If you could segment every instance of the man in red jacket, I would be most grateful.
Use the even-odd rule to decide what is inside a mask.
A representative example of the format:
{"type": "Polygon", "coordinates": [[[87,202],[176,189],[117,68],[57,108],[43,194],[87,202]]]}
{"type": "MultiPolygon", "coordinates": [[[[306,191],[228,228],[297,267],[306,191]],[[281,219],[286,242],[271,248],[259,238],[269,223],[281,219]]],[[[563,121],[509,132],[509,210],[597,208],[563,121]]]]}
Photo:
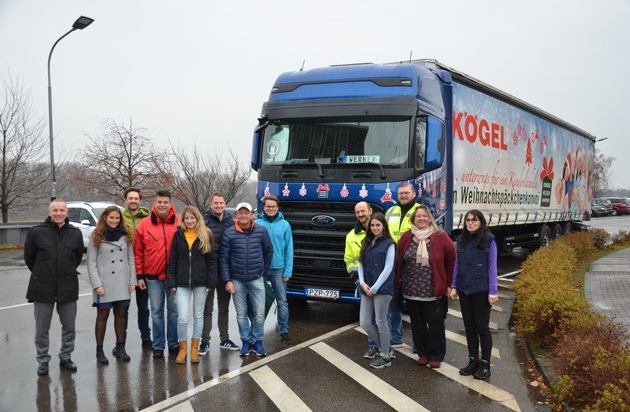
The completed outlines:
{"type": "Polygon", "coordinates": [[[164,190],[157,192],[150,216],[142,220],[136,228],[134,244],[134,254],[139,288],[148,290],[153,328],[153,358],[163,358],[166,341],[164,332],[167,331],[169,352],[177,354],[179,347],[177,333],[177,309],[175,297],[175,293],[166,288],[166,276],[167,260],[170,255],[172,240],[179,224],[174,206],[171,203],[171,195],[169,191],[164,190]],[[165,329],[164,313],[165,301],[167,308],[167,324],[165,329]]]}

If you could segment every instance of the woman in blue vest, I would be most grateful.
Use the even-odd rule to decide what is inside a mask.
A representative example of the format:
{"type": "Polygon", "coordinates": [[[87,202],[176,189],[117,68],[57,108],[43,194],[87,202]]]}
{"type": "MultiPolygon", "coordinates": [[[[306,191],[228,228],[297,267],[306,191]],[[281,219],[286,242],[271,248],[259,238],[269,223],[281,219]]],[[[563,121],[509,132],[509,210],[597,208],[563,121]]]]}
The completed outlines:
{"type": "Polygon", "coordinates": [[[358,270],[361,294],[360,315],[360,326],[367,332],[369,337],[380,347],[380,354],[371,362],[370,366],[379,369],[391,365],[390,346],[390,331],[387,320],[389,305],[394,295],[394,284],[395,244],[391,237],[385,216],[381,213],[374,213],[370,219],[365,238],[363,239],[359,259],[360,263],[358,270]]]}
{"type": "Polygon", "coordinates": [[[466,215],[464,228],[457,240],[457,257],[450,297],[454,299],[459,296],[461,311],[465,328],[469,355],[469,362],[465,367],[459,370],[460,374],[466,376],[473,375],[475,379],[485,380],[490,377],[490,359],[492,347],[492,338],[489,327],[491,305],[498,300],[497,281],[497,246],[494,236],[490,233],[483,213],[478,210],[470,210],[466,215]],[[481,361],[479,357],[479,348],[481,344],[481,361]]]}

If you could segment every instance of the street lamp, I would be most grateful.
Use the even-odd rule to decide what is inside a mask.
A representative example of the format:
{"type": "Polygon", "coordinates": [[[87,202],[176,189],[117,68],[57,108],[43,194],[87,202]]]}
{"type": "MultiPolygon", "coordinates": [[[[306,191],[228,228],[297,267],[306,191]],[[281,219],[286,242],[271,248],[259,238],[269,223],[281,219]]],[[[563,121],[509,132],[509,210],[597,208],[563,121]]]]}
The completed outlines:
{"type": "Polygon", "coordinates": [[[73,24],[72,29],[59,38],[53,45],[50,51],[48,59],[48,101],[49,123],[50,156],[51,170],[51,176],[52,180],[51,187],[51,201],[56,199],[56,183],[54,159],[53,132],[52,101],[51,75],[50,74],[50,64],[53,51],[56,45],[64,38],[75,30],[82,30],[91,24],[94,20],[88,17],[80,16],[73,24]]]}

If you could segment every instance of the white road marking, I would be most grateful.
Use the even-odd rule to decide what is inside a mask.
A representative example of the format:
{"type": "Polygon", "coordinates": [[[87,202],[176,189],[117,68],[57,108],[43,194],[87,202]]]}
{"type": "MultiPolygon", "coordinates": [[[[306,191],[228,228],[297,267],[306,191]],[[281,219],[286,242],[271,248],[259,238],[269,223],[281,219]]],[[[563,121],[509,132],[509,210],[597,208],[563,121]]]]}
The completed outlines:
{"type": "Polygon", "coordinates": [[[186,401],[172,407],[165,411],[166,412],[194,412],[194,410],[190,402],[186,401]]]}
{"type": "Polygon", "coordinates": [[[268,366],[264,366],[251,372],[250,375],[254,380],[262,389],[280,411],[293,412],[312,411],[268,366]]]}
{"type": "Polygon", "coordinates": [[[376,376],[374,373],[366,370],[350,359],[323,342],[320,342],[310,347],[310,348],[336,367],[383,401],[398,411],[423,411],[430,412],[425,408],[406,395],[376,376]]]}

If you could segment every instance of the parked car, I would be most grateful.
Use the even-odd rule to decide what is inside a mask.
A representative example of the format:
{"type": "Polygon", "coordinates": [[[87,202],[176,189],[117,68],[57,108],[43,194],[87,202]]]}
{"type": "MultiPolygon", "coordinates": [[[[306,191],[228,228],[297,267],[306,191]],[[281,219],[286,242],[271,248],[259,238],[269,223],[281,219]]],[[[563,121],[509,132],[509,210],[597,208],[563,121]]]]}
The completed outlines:
{"type": "Polygon", "coordinates": [[[626,214],[630,214],[630,199],[622,197],[605,197],[604,199],[611,201],[613,209],[612,215],[617,216],[626,214]]]}
{"type": "MultiPolygon", "coordinates": [[[[116,204],[112,202],[85,202],[74,201],[70,202],[67,202],[68,210],[68,217],[70,224],[80,229],[82,233],[84,245],[87,248],[89,237],[94,229],[99,217],[106,208],[110,206],[116,206],[116,204]]],[[[119,206],[122,211],[123,209],[119,206]]]]}
{"type": "Polygon", "coordinates": [[[607,216],[612,214],[614,210],[611,201],[607,199],[593,198],[591,204],[591,216],[596,217],[607,216]]]}

